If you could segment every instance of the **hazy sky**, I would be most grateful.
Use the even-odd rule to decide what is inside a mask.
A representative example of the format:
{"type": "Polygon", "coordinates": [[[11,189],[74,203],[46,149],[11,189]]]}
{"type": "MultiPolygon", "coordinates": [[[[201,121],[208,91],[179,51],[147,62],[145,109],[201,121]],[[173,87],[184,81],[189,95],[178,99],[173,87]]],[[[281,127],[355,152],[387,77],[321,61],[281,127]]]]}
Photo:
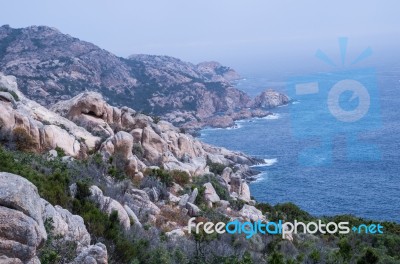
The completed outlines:
{"type": "Polygon", "coordinates": [[[255,0],[248,1],[240,0],[147,0],[137,1],[133,0],[113,1],[87,0],[57,1],[53,0],[39,1],[28,1],[14,0],[2,2],[1,9],[0,24],[9,24],[13,27],[23,27],[31,25],[46,25],[58,28],[62,32],[93,43],[120,56],[126,56],[137,53],[157,54],[174,56],[195,63],[207,60],[216,60],[245,72],[263,69],[275,70],[304,64],[304,60],[313,60],[316,49],[320,48],[337,57],[337,38],[344,36],[349,37],[349,50],[358,53],[368,46],[373,47],[375,58],[393,57],[400,46],[400,1],[393,0],[385,1],[352,1],[348,0],[332,1],[295,1],[283,0],[277,1],[255,0]]]}

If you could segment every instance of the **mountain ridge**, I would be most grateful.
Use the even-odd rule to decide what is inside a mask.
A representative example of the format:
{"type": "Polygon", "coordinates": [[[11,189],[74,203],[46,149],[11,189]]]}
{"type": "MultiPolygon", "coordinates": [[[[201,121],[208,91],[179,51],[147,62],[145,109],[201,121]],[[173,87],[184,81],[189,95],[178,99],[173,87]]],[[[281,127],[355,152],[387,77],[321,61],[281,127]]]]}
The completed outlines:
{"type": "MultiPolygon", "coordinates": [[[[232,69],[215,62],[205,62],[194,64],[173,57],[141,54],[132,55],[127,58],[119,57],[93,44],[62,33],[56,29],[44,26],[33,26],[25,28],[14,29],[9,26],[1,26],[0,31],[0,68],[2,72],[16,76],[21,90],[26,96],[45,106],[52,105],[61,100],[66,100],[86,91],[93,91],[102,93],[110,103],[117,106],[122,106],[126,105],[144,113],[160,116],[164,119],[182,127],[197,128],[214,123],[208,121],[221,114],[227,116],[226,125],[232,125],[233,120],[250,116],[257,116],[261,114],[260,109],[253,115],[253,109],[247,110],[245,114],[237,114],[241,111],[252,107],[252,99],[244,92],[235,88],[231,82],[239,78],[239,74],[232,69]]],[[[268,111],[263,111],[262,116],[268,115],[268,111]]],[[[288,103],[288,98],[280,104],[288,103]]]]}

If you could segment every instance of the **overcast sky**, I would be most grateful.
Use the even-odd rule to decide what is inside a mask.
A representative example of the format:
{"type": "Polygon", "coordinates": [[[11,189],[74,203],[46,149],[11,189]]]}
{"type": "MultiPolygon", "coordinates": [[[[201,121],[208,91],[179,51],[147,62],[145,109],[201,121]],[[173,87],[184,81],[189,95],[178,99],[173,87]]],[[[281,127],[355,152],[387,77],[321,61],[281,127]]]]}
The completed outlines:
{"type": "Polygon", "coordinates": [[[174,56],[195,63],[207,60],[216,60],[247,73],[264,68],[270,70],[291,67],[304,64],[304,60],[312,60],[318,47],[337,58],[337,37],[349,37],[349,51],[359,53],[368,46],[372,46],[375,57],[382,58],[391,57],[400,45],[400,1],[393,0],[385,1],[351,1],[347,0],[333,1],[312,1],[308,0],[296,1],[283,0],[277,1],[255,0],[248,1],[240,0],[127,0],[119,1],[83,0],[53,1],[55,0],[29,1],[14,0],[1,2],[0,24],[8,24],[13,27],[23,27],[31,25],[45,25],[55,27],[64,33],[89,41],[120,56],[126,56],[137,53],[157,54],[174,56]]]}

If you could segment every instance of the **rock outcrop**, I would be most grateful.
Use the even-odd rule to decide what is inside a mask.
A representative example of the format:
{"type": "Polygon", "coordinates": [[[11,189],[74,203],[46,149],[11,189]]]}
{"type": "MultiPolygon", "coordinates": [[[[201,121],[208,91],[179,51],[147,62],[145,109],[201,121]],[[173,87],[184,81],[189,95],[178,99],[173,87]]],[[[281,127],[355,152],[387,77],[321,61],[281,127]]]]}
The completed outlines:
{"type": "Polygon", "coordinates": [[[130,227],[130,219],[128,214],[122,205],[117,201],[109,197],[103,195],[103,193],[98,187],[93,185],[90,189],[91,194],[90,199],[96,203],[101,210],[109,215],[116,211],[118,215],[118,219],[122,227],[127,231],[130,227]]]}
{"type": "Polygon", "coordinates": [[[221,148],[212,147],[197,140],[190,135],[183,133],[170,123],[163,121],[155,123],[153,119],[126,107],[120,108],[113,107],[106,103],[100,94],[92,92],[86,92],[66,101],[62,101],[53,106],[52,110],[94,133],[103,129],[103,136],[110,136],[101,144],[100,151],[106,161],[115,156],[114,162],[121,161],[116,166],[126,171],[128,175],[134,177],[148,165],[161,165],[168,170],[180,170],[185,171],[191,175],[199,175],[209,172],[206,164],[207,158],[220,163],[226,164],[241,163],[250,165],[256,163],[253,159],[242,154],[221,148]]]}
{"type": "Polygon", "coordinates": [[[27,180],[17,175],[8,173],[0,172],[0,263],[40,263],[36,252],[43,246],[49,235],[44,226],[44,221],[51,220],[52,230],[52,235],[59,236],[62,241],[70,241],[77,244],[76,253],[77,257],[73,263],[98,263],[107,264],[107,250],[103,244],[90,245],[90,236],[86,229],[83,220],[80,216],[74,215],[59,206],[53,206],[39,196],[36,187],[27,180]],[[86,260],[92,262],[80,262],[86,260]]]}
{"type": "Polygon", "coordinates": [[[256,97],[254,99],[251,105],[254,108],[263,108],[270,109],[279,106],[288,104],[290,102],[290,98],[284,94],[278,92],[271,89],[268,89],[256,97]]]}
{"type": "Polygon", "coordinates": [[[75,157],[84,156],[88,150],[93,150],[100,139],[74,123],[64,118],[28,99],[18,90],[15,77],[11,76],[5,76],[0,73],[0,87],[6,90],[8,94],[13,95],[18,99],[15,103],[5,100],[0,100],[0,137],[3,141],[14,142],[17,148],[30,151],[43,152],[59,147],[63,149],[67,155],[75,157]]]}

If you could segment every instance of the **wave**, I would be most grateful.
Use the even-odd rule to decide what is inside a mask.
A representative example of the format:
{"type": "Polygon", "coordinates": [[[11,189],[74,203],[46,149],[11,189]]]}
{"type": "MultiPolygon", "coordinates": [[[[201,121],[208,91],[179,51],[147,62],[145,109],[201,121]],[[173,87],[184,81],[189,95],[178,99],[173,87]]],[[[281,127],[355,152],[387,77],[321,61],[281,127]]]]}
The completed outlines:
{"type": "Polygon", "coordinates": [[[272,120],[276,120],[280,118],[280,115],[275,113],[274,114],[268,115],[264,117],[263,118],[263,119],[272,120]]]}
{"type": "Polygon", "coordinates": [[[273,165],[277,163],[278,161],[278,159],[277,158],[274,158],[270,159],[264,159],[264,163],[262,164],[255,165],[252,167],[268,167],[273,165]]]}

